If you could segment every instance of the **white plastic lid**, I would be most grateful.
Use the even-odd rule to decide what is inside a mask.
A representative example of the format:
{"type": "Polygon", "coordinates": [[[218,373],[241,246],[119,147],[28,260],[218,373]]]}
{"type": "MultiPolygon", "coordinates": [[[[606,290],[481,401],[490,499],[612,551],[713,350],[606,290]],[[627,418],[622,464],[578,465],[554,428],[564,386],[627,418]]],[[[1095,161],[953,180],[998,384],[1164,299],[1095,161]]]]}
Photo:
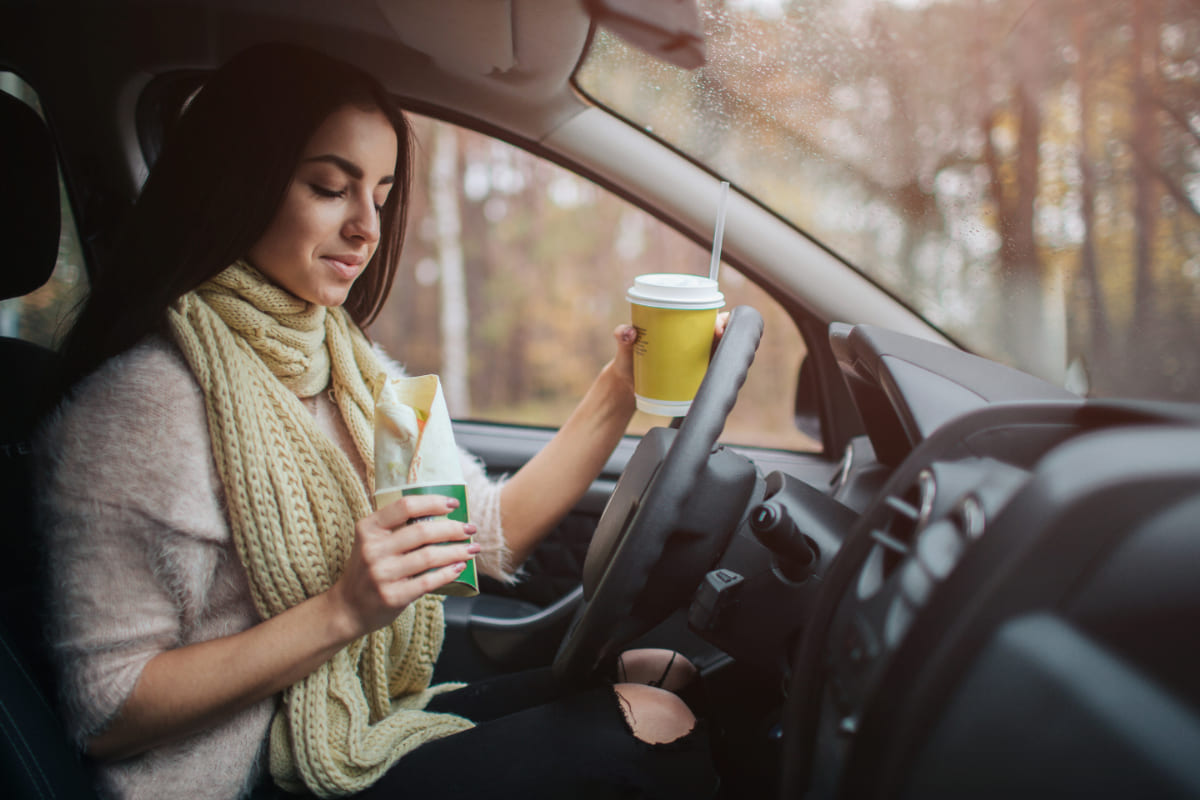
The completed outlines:
{"type": "Polygon", "coordinates": [[[640,305],[663,308],[686,309],[709,309],[724,307],[724,295],[719,290],[717,282],[709,278],[688,274],[666,273],[655,273],[638,276],[634,279],[634,284],[627,292],[627,300],[640,305]]]}

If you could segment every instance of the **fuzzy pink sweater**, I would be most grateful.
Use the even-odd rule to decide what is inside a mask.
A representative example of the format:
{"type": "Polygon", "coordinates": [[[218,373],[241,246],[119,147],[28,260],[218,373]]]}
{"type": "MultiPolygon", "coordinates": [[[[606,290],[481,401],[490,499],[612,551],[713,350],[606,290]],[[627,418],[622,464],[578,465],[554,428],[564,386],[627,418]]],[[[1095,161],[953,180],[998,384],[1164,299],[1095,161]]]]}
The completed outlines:
{"type": "MultiPolygon", "coordinates": [[[[62,698],[68,730],[81,745],[114,720],[149,660],[164,650],[236,633],[259,622],[245,573],[233,545],[221,485],[213,460],[202,393],[177,348],[165,339],[154,338],[110,362],[86,380],[46,426],[40,453],[49,454],[41,469],[41,503],[52,584],[50,635],[62,685],[62,698]]],[[[209,730],[100,767],[101,792],[115,798],[232,798],[245,796],[263,775],[268,728],[277,700],[273,698],[248,708],[209,730]]],[[[463,453],[469,510],[480,531],[474,539],[484,547],[476,565],[485,573],[509,581],[508,552],[500,526],[499,483],[489,481],[477,460],[463,453]]],[[[335,407],[324,393],[304,401],[322,429],[342,447],[363,475],[364,468],[335,407]]]]}

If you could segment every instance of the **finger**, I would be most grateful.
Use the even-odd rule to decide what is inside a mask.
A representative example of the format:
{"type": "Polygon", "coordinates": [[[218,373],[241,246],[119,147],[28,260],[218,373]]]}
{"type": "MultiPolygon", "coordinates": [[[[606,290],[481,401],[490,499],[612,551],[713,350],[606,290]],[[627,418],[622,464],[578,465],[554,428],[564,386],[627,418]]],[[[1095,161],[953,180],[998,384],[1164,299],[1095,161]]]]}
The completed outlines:
{"type": "Polygon", "coordinates": [[[627,324],[622,324],[615,327],[613,331],[613,335],[617,342],[618,346],[618,351],[622,354],[631,353],[632,348],[638,337],[638,331],[634,326],[627,324]]]}
{"type": "Polygon", "coordinates": [[[403,588],[404,594],[408,596],[406,602],[411,602],[420,596],[434,591],[456,579],[466,567],[466,561],[461,561],[454,564],[422,574],[405,583],[403,588]]]}
{"type": "Polygon", "coordinates": [[[729,318],[730,312],[720,312],[717,316],[714,328],[714,335],[709,355],[714,354],[719,343],[724,334],[727,324],[729,318]]]}
{"type": "Polygon", "coordinates": [[[617,326],[613,331],[613,336],[617,343],[617,351],[613,361],[621,375],[628,375],[630,380],[632,379],[632,366],[634,346],[639,337],[638,329],[631,325],[623,324],[617,326]]]}
{"type": "Polygon", "coordinates": [[[480,552],[480,545],[472,543],[460,544],[437,544],[423,547],[403,554],[390,557],[371,566],[371,575],[376,584],[382,585],[409,580],[428,572],[471,559],[480,552]]]}
{"type": "Polygon", "coordinates": [[[731,312],[722,312],[717,315],[714,334],[715,338],[719,340],[724,333],[731,312]]]}
{"type": "Polygon", "coordinates": [[[466,562],[458,562],[445,568],[425,574],[421,579],[427,583],[433,583],[432,588],[425,588],[421,594],[428,593],[444,586],[457,578],[465,569],[467,565],[466,562]]]}
{"type": "Polygon", "coordinates": [[[432,516],[444,516],[459,507],[458,499],[441,495],[409,495],[401,498],[383,507],[370,517],[378,527],[391,530],[405,525],[415,519],[432,516]]]}
{"type": "Polygon", "coordinates": [[[393,556],[402,555],[429,545],[454,544],[465,544],[478,528],[472,523],[463,523],[443,518],[439,518],[403,525],[393,530],[385,531],[383,535],[378,534],[363,543],[363,557],[369,562],[375,562],[393,556]]]}
{"type": "Polygon", "coordinates": [[[633,393],[633,356],[634,346],[639,337],[638,329],[631,325],[621,324],[613,328],[613,336],[617,344],[617,351],[613,359],[605,366],[605,370],[609,370],[628,386],[629,391],[633,393]]]}

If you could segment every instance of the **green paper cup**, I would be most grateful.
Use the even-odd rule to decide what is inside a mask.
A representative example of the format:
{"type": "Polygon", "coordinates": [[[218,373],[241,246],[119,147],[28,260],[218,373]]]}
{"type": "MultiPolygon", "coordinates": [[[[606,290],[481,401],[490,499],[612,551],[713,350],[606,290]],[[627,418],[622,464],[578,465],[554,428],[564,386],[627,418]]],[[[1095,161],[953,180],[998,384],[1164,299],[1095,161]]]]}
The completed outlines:
{"type": "MultiPolygon", "coordinates": [[[[459,506],[445,517],[465,524],[469,519],[466,495],[466,488],[464,484],[431,484],[429,485],[411,485],[401,490],[389,490],[375,493],[376,507],[380,508],[404,496],[413,495],[441,495],[454,498],[459,501],[459,506]]],[[[474,559],[469,558],[466,567],[456,579],[433,591],[433,593],[461,597],[476,596],[479,592],[477,574],[474,559]]],[[[415,522],[438,517],[426,517],[412,520],[415,522]]]]}
{"type": "Polygon", "coordinates": [[[638,276],[626,294],[631,306],[632,325],[638,330],[638,338],[633,351],[634,384],[637,407],[641,411],[661,416],[678,417],[686,414],[707,370],[718,309],[724,306],[724,298],[715,280],[688,274],[659,273],[638,276]]]}

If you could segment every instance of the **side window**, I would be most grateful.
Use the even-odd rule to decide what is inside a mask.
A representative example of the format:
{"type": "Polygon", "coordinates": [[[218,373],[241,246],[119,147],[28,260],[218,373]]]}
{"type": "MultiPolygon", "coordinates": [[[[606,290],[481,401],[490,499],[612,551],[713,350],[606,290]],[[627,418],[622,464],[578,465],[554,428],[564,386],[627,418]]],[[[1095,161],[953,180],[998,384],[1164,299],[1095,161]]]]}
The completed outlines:
{"type": "MultiPolygon", "coordinates": [[[[625,292],[635,275],[647,272],[708,273],[709,252],[629,203],[566,170],[492,138],[417,115],[410,115],[417,137],[413,194],[403,258],[386,308],[371,328],[371,335],[414,374],[434,372],[442,376],[452,414],[455,418],[556,427],[561,424],[615,348],[610,331],[630,318],[625,292]]],[[[758,356],[725,431],[726,442],[791,449],[819,450],[819,444],[795,429],[792,410],[796,378],[805,349],[797,329],[782,306],[727,264],[720,272],[728,308],[747,303],[762,312],[767,326],[758,356]]],[[[631,429],[640,433],[666,421],[638,412],[631,429]]]]}
{"type": "MultiPolygon", "coordinates": [[[[71,209],[60,173],[59,185],[60,191],[61,229],[56,267],[49,281],[40,288],[27,295],[0,301],[0,336],[19,338],[48,347],[55,347],[67,330],[71,313],[86,291],[87,279],[83,256],[71,209]]],[[[0,71],[0,90],[22,100],[41,113],[40,106],[36,94],[29,85],[13,73],[0,71]]]]}

